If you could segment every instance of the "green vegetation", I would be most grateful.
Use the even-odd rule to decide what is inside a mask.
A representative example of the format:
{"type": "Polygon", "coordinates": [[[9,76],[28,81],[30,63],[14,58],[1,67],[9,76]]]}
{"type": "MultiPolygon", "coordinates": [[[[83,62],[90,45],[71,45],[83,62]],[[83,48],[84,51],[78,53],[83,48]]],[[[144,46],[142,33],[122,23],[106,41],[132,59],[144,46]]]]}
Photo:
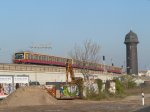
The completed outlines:
{"type": "Polygon", "coordinates": [[[76,84],[78,85],[79,91],[79,97],[82,98],[83,96],[83,79],[81,78],[77,79],[76,80],[76,84]]]}
{"type": "Polygon", "coordinates": [[[113,80],[115,81],[116,89],[116,94],[121,95],[124,93],[124,88],[123,83],[118,79],[113,80]]]}
{"type": "Polygon", "coordinates": [[[127,96],[125,95],[129,95],[129,91],[132,90],[136,89],[139,91],[142,91],[139,89],[137,89],[137,84],[136,86],[135,79],[135,78],[131,76],[127,75],[117,78],[113,79],[114,83],[115,81],[116,93],[114,94],[109,92],[108,89],[110,86],[109,81],[106,81],[105,86],[105,90],[102,91],[102,89],[103,83],[101,79],[96,79],[95,82],[97,83],[98,87],[98,92],[96,92],[92,89],[87,89],[86,91],[87,95],[86,93],[87,96],[86,99],[91,100],[99,100],[104,99],[121,98],[127,96]]]}
{"type": "Polygon", "coordinates": [[[101,79],[97,79],[95,80],[98,86],[98,91],[100,94],[102,89],[103,83],[101,79]]]}
{"type": "Polygon", "coordinates": [[[126,75],[121,77],[122,84],[123,84],[125,89],[135,88],[137,86],[135,82],[135,78],[134,77],[129,75],[126,75]]]}

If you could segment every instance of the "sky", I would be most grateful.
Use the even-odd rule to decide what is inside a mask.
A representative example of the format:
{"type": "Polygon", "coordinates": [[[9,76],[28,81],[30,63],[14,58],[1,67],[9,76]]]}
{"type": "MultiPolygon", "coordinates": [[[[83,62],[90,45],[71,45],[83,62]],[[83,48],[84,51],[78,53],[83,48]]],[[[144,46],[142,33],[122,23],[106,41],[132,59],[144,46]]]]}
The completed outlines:
{"type": "Polygon", "coordinates": [[[137,34],[140,43],[138,45],[138,56],[139,70],[150,69],[150,55],[149,51],[150,35],[150,0],[1,0],[0,3],[0,63],[12,63],[12,57],[15,52],[22,51],[30,51],[63,57],[68,57],[69,52],[73,49],[75,44],[82,45],[85,40],[89,39],[97,43],[101,46],[100,53],[101,57],[105,56],[107,64],[111,64],[111,60],[113,61],[114,65],[119,66],[125,65],[126,57],[126,47],[124,43],[125,35],[131,30],[137,34]],[[38,46],[41,45],[46,45],[51,46],[51,49],[32,49],[31,46],[38,46]]]}

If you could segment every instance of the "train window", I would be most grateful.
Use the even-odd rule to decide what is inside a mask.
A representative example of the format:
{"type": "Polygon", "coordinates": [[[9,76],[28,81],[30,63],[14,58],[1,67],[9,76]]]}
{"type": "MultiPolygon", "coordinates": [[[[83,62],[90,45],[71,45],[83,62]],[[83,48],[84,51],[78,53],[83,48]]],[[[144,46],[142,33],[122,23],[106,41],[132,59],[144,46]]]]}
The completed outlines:
{"type": "Polygon", "coordinates": [[[56,60],[58,62],[60,62],[60,58],[57,57],[56,60]]]}
{"type": "Polygon", "coordinates": [[[57,58],[56,57],[54,58],[55,62],[57,62],[57,58]]]}
{"type": "Polygon", "coordinates": [[[43,56],[43,60],[46,61],[46,56],[43,56]]]}
{"type": "Polygon", "coordinates": [[[58,60],[56,56],[55,59],[56,63],[58,60]]]}
{"type": "Polygon", "coordinates": [[[44,57],[44,61],[46,61],[46,56],[42,56],[44,57]]]}
{"type": "Polygon", "coordinates": [[[66,59],[62,59],[62,62],[65,63],[66,63],[66,59]]]}
{"type": "Polygon", "coordinates": [[[38,60],[38,55],[35,55],[34,59],[37,60],[38,60]]]}
{"type": "Polygon", "coordinates": [[[42,60],[42,56],[39,56],[39,60],[42,60]]]}
{"type": "Polygon", "coordinates": [[[42,56],[42,60],[44,61],[44,56],[42,56]]]}
{"type": "Polygon", "coordinates": [[[43,56],[41,56],[41,60],[43,60],[43,56]]]}
{"type": "Polygon", "coordinates": [[[30,54],[28,54],[28,59],[32,59],[32,55],[30,54]]]}
{"type": "Polygon", "coordinates": [[[59,63],[60,61],[61,63],[61,58],[57,58],[59,63]]]}
{"type": "Polygon", "coordinates": [[[54,61],[57,62],[57,58],[55,56],[54,61]]]}
{"type": "Polygon", "coordinates": [[[15,55],[15,59],[24,59],[24,53],[16,53],[15,55]]]}
{"type": "Polygon", "coordinates": [[[31,54],[28,54],[28,59],[31,59],[31,54]]]}
{"type": "Polygon", "coordinates": [[[45,56],[46,61],[48,61],[48,56],[45,56]]]}
{"type": "Polygon", "coordinates": [[[33,59],[33,55],[31,55],[31,59],[33,59]]]}
{"type": "Polygon", "coordinates": [[[32,55],[32,59],[34,60],[34,55],[32,55]]]}
{"type": "Polygon", "coordinates": [[[46,56],[44,56],[44,61],[46,61],[46,56]]]}
{"type": "Polygon", "coordinates": [[[52,56],[49,57],[51,62],[52,62],[52,56]]]}
{"type": "Polygon", "coordinates": [[[50,61],[53,61],[53,57],[50,57],[50,61]]]}
{"type": "Polygon", "coordinates": [[[33,59],[36,60],[36,55],[33,55],[33,59]]]}
{"type": "Polygon", "coordinates": [[[33,60],[35,60],[35,55],[33,55],[33,60]]]}
{"type": "Polygon", "coordinates": [[[54,58],[53,56],[52,61],[55,61],[55,57],[54,58]]]}
{"type": "Polygon", "coordinates": [[[52,57],[50,55],[49,60],[50,61],[52,61],[52,57]]]}
{"type": "Polygon", "coordinates": [[[61,58],[61,62],[64,62],[64,58],[61,58]]]}
{"type": "Polygon", "coordinates": [[[42,56],[42,60],[45,60],[44,57],[45,56],[42,56]]]}
{"type": "Polygon", "coordinates": [[[47,61],[47,56],[44,56],[44,60],[47,61]]]}
{"type": "Polygon", "coordinates": [[[62,58],[58,58],[58,61],[61,62],[62,62],[62,58]]]}
{"type": "Polygon", "coordinates": [[[39,55],[37,55],[37,60],[39,60],[39,55]]]}
{"type": "Polygon", "coordinates": [[[54,59],[55,63],[57,61],[55,56],[54,59]]]}
{"type": "Polygon", "coordinates": [[[49,55],[49,61],[51,61],[51,57],[49,55]]]}
{"type": "Polygon", "coordinates": [[[52,59],[55,57],[51,57],[51,61],[55,61],[52,59]]]}
{"type": "Polygon", "coordinates": [[[50,58],[48,57],[50,56],[47,56],[47,60],[48,62],[50,58]]]}
{"type": "Polygon", "coordinates": [[[63,62],[64,64],[65,60],[64,58],[60,60],[62,61],[60,62],[63,62]]]}
{"type": "Polygon", "coordinates": [[[59,60],[56,56],[56,62],[60,61],[59,60]]]}
{"type": "Polygon", "coordinates": [[[59,58],[59,62],[62,62],[62,58],[59,58]]]}
{"type": "Polygon", "coordinates": [[[66,62],[65,59],[62,59],[62,62],[65,63],[66,62]]]}
{"type": "Polygon", "coordinates": [[[34,54],[34,60],[38,59],[37,58],[36,54],[35,56],[34,54]]]}

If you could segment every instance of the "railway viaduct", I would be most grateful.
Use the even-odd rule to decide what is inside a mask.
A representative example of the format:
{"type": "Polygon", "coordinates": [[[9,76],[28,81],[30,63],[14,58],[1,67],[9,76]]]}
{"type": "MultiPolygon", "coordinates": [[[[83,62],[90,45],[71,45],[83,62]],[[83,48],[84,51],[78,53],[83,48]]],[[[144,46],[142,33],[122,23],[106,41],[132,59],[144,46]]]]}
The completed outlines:
{"type": "MultiPolygon", "coordinates": [[[[9,75],[18,76],[27,75],[29,76],[29,80],[32,81],[39,81],[41,85],[42,84],[45,84],[45,82],[65,82],[66,80],[66,72],[65,67],[49,66],[36,65],[22,64],[8,64],[0,63],[0,75],[2,76],[7,75],[5,76],[9,75]]],[[[103,80],[103,81],[111,79],[114,77],[116,77],[120,75],[122,74],[119,74],[119,75],[105,72],[97,71],[89,71],[89,74],[93,74],[91,75],[95,78],[99,78],[103,80]]],[[[79,69],[74,69],[75,78],[76,77],[83,77],[83,75],[81,74],[79,69]]]]}

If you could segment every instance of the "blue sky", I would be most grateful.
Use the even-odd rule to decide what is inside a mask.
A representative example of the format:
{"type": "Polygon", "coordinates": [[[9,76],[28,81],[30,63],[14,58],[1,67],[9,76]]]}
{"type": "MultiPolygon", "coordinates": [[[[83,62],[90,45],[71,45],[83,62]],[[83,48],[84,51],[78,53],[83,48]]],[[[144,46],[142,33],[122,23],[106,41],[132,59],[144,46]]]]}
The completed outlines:
{"type": "Polygon", "coordinates": [[[149,62],[150,55],[149,51],[150,33],[149,28],[150,30],[150,0],[4,0],[0,2],[0,59],[0,63],[11,63],[13,53],[22,50],[31,50],[36,52],[40,52],[53,55],[67,57],[69,52],[72,50],[74,45],[77,44],[81,45],[85,39],[90,39],[100,44],[101,48],[101,56],[105,55],[107,64],[111,63],[111,57],[115,65],[119,66],[123,65],[126,59],[126,48],[124,44],[124,39],[126,34],[132,29],[138,36],[140,42],[138,45],[138,53],[139,69],[150,69],[150,60],[149,62]],[[50,43],[53,49],[45,50],[41,50],[31,49],[30,46],[40,44],[48,44],[50,43]]]}

